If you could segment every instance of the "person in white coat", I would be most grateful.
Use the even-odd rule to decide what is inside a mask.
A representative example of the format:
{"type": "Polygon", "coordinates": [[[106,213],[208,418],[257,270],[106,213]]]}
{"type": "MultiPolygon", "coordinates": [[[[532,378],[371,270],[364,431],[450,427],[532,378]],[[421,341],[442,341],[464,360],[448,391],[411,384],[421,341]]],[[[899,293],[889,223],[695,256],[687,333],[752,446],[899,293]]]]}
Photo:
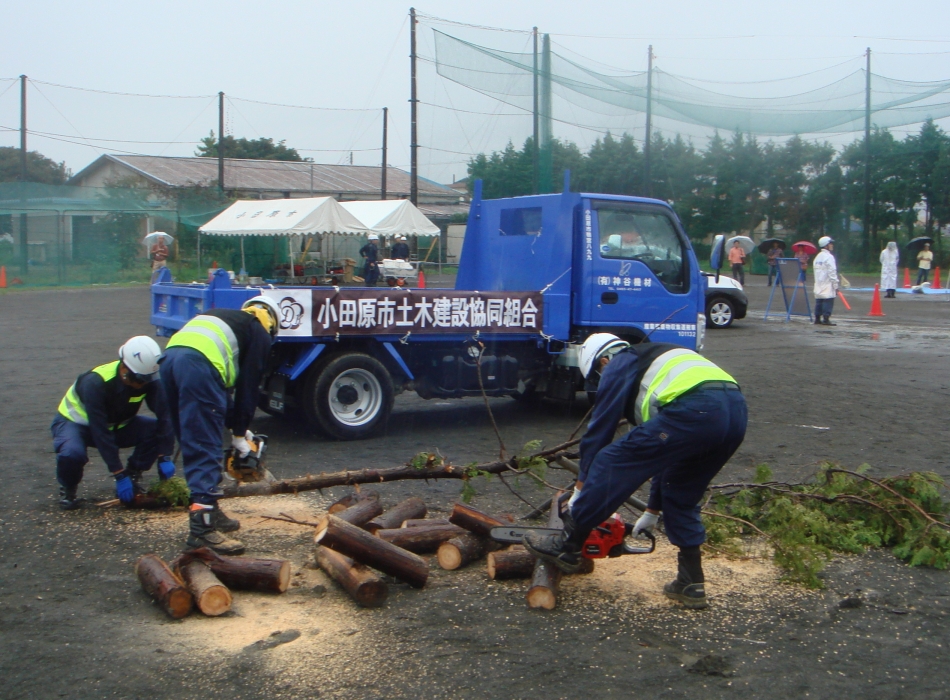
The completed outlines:
{"type": "Polygon", "coordinates": [[[834,242],[830,236],[822,236],[818,242],[821,249],[813,263],[814,275],[815,319],[814,323],[824,325],[837,325],[829,320],[833,310],[834,301],[839,288],[839,281],[835,259],[833,254],[834,242]]]}
{"type": "Polygon", "coordinates": [[[881,253],[879,258],[881,265],[881,280],[880,287],[886,291],[885,298],[896,298],[896,292],[899,258],[899,253],[896,242],[890,241],[887,246],[881,253]]]}

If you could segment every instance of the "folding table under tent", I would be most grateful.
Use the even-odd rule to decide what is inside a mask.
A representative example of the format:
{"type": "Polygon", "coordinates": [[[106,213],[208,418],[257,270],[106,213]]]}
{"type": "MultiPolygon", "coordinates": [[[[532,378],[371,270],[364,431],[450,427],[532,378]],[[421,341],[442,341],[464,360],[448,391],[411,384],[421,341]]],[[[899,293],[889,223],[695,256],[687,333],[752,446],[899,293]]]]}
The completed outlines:
{"type": "MultiPolygon", "coordinates": [[[[199,234],[241,237],[242,268],[245,268],[243,237],[252,235],[293,236],[308,236],[325,234],[366,235],[370,229],[332,197],[268,200],[240,200],[233,204],[199,229],[199,234]]],[[[294,256],[292,238],[288,238],[288,251],[291,280],[293,275],[294,256]]]]}

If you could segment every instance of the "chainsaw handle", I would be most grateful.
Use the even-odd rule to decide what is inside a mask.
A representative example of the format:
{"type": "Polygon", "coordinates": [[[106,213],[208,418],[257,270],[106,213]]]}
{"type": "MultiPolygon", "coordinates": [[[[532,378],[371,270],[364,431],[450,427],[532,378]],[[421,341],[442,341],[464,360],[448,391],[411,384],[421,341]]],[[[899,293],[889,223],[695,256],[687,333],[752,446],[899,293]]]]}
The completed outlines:
{"type": "Polygon", "coordinates": [[[647,554],[651,553],[655,550],[656,542],[655,536],[652,532],[642,529],[638,535],[644,535],[650,542],[649,547],[638,547],[630,545],[624,542],[623,547],[623,554],[647,554]]]}

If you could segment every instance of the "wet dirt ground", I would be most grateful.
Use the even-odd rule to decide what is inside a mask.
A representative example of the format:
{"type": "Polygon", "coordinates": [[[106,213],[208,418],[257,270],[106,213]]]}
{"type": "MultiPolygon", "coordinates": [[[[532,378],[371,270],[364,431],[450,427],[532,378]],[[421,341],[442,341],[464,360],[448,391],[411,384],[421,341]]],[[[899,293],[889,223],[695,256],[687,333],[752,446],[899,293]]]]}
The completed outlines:
{"type": "MultiPolygon", "coordinates": [[[[668,547],[652,557],[627,557],[600,565],[593,576],[566,578],[557,611],[526,610],[524,581],[491,583],[481,562],[457,572],[442,572],[433,561],[430,582],[423,591],[393,584],[385,608],[360,610],[321,572],[308,567],[313,533],[308,528],[261,519],[259,515],[286,512],[311,519],[346,490],[228,502],[251,554],[290,558],[296,584],[283,597],[236,592],[233,612],[222,618],[169,619],[141,592],[131,568],[137,558],[150,550],[168,559],[179,551],[185,534],[184,513],[95,508],[63,514],[56,505],[53,453],[48,430],[57,402],[77,374],[107,360],[130,334],[150,333],[146,288],[14,292],[0,296],[0,433],[3,448],[0,532],[0,698],[567,698],[948,697],[950,686],[944,667],[950,656],[950,573],[904,567],[885,552],[836,559],[826,570],[824,591],[808,592],[778,582],[766,563],[711,560],[708,565],[711,608],[700,612],[683,611],[655,595],[673,565],[668,547]]],[[[706,353],[740,380],[751,410],[747,440],[719,479],[744,480],[764,461],[780,479],[804,479],[823,460],[872,465],[872,476],[927,469],[950,478],[945,425],[950,389],[950,300],[906,295],[885,302],[883,318],[869,318],[870,293],[849,294],[853,312],[836,307],[834,329],[761,318],[768,298],[763,277],[749,277],[750,316],[730,329],[708,333],[706,353]]],[[[481,401],[426,401],[403,394],[385,436],[358,443],[339,443],[312,436],[300,424],[259,415],[253,428],[272,436],[269,467],[278,477],[401,463],[420,450],[437,450],[457,464],[495,459],[499,450],[481,401]]],[[[580,396],[576,404],[521,405],[505,398],[491,401],[510,451],[535,438],[553,446],[572,432],[588,408],[580,396]]],[[[425,498],[434,517],[448,511],[459,492],[458,482],[402,482],[376,487],[387,504],[415,494],[425,498]]],[[[476,507],[519,515],[529,510],[496,480],[477,485],[476,507]]],[[[93,502],[111,497],[112,483],[94,452],[80,492],[93,502]]],[[[517,488],[534,503],[547,494],[524,482],[517,488]]],[[[567,483],[566,475],[551,472],[551,480],[567,483]]]]}

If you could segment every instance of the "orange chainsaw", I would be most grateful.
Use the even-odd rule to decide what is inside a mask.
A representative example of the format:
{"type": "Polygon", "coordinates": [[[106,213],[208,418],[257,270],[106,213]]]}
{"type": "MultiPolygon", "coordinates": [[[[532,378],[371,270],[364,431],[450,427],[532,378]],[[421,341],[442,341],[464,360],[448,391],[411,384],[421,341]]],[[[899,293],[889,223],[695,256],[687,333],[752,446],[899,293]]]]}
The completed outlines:
{"type": "Polygon", "coordinates": [[[256,482],[265,478],[266,470],[264,463],[264,457],[267,447],[268,436],[259,434],[255,434],[253,439],[248,441],[251,446],[251,451],[242,458],[232,446],[225,451],[225,467],[227,472],[231,477],[240,482],[256,482]]]}
{"type": "MultiPolygon", "coordinates": [[[[595,559],[633,554],[649,554],[655,550],[655,537],[649,531],[641,531],[641,535],[649,541],[649,546],[634,546],[626,543],[626,537],[632,533],[633,525],[623,521],[619,514],[615,514],[592,530],[584,544],[582,554],[586,558],[595,559]]],[[[490,529],[490,537],[497,542],[521,544],[525,534],[532,532],[546,534],[554,534],[562,531],[556,528],[519,527],[514,526],[503,526],[490,529]]]]}

